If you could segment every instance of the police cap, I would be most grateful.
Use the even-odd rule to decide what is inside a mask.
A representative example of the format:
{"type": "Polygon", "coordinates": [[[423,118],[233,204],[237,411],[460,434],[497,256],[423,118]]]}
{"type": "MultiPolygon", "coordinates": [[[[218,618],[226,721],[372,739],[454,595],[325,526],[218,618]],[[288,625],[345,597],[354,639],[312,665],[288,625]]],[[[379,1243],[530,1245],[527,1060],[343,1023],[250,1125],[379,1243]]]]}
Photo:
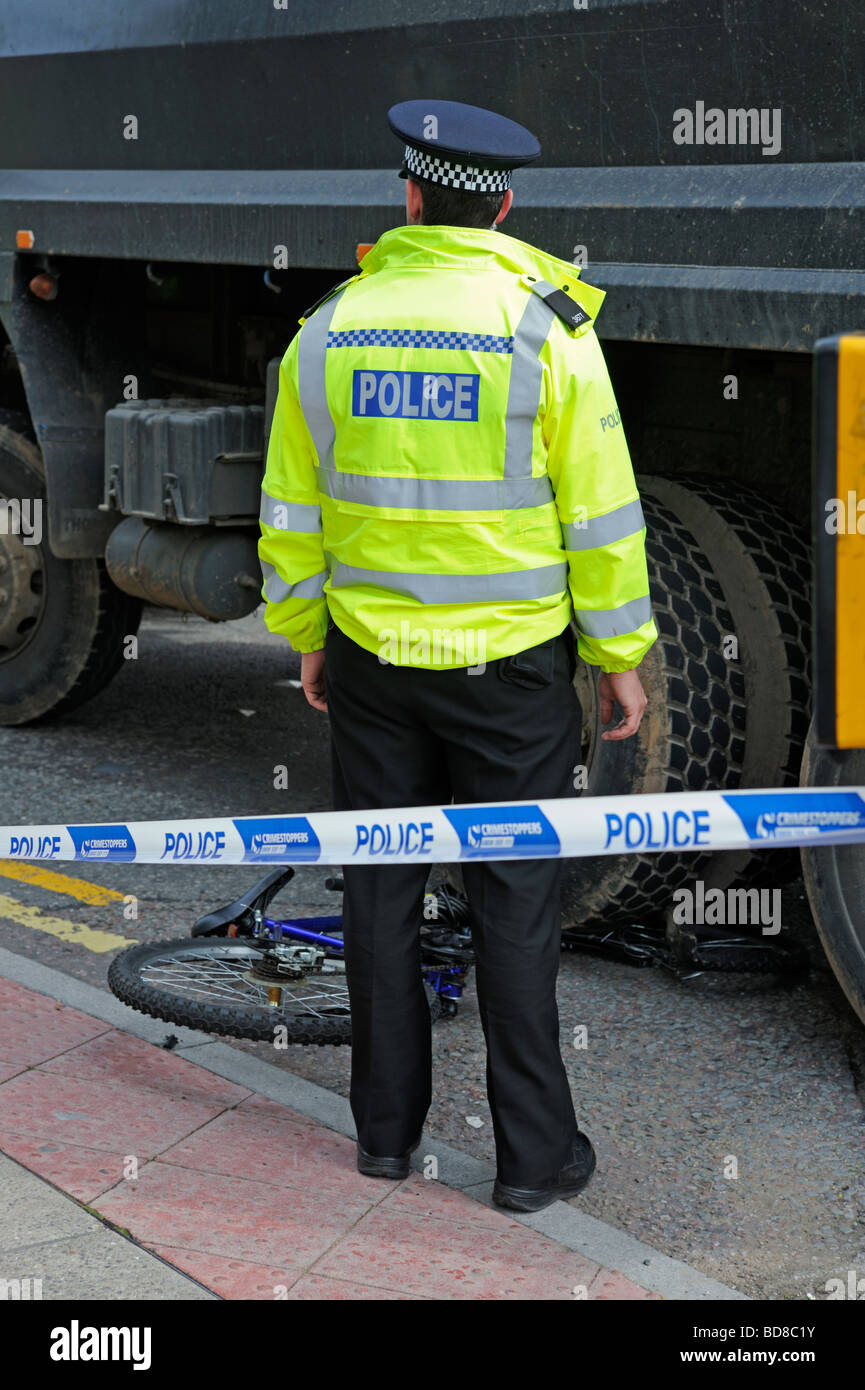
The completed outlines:
{"type": "Polygon", "coordinates": [[[541,145],[527,129],[510,119],[485,109],[457,102],[416,99],[396,104],[388,112],[389,127],[405,142],[405,155],[400,177],[414,176],[469,192],[482,194],[503,192],[509,189],[511,170],[538,159],[541,145]]]}

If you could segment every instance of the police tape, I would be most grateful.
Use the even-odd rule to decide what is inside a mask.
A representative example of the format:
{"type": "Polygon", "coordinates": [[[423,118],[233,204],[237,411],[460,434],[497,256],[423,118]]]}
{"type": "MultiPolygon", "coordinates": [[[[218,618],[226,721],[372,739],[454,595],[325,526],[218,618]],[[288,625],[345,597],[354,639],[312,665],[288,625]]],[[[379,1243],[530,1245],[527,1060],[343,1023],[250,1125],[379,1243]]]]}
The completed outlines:
{"type": "Polygon", "coordinates": [[[0,859],[92,861],[126,863],[317,864],[446,863],[462,860],[514,860],[538,858],[807,846],[865,842],[865,786],[840,789],[791,789],[570,798],[504,803],[485,803],[228,818],[0,828],[0,859]]]}

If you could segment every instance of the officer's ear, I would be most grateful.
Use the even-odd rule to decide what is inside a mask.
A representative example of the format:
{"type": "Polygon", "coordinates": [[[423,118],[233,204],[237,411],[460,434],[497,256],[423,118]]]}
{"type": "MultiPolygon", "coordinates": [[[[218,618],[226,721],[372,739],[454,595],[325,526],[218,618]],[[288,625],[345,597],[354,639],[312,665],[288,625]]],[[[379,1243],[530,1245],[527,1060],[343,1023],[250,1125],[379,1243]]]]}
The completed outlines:
{"type": "Polygon", "coordinates": [[[406,180],[406,224],[411,225],[419,224],[422,220],[423,200],[421,189],[409,176],[406,180]]]}
{"type": "Polygon", "coordinates": [[[504,219],[509,211],[513,203],[513,190],[509,188],[505,193],[500,210],[495,220],[494,227],[498,226],[504,219]]]}

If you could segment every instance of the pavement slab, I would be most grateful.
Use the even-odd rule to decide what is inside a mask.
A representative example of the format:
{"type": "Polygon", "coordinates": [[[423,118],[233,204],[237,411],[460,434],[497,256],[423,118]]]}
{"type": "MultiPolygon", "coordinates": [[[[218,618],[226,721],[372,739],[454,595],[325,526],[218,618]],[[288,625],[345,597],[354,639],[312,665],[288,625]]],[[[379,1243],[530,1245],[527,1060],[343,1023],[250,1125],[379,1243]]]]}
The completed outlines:
{"type": "Polygon", "coordinates": [[[377,1201],[378,1193],[337,1195],[316,1187],[313,1175],[306,1186],[287,1187],[279,1182],[278,1156],[274,1156],[272,1180],[256,1181],[244,1176],[228,1177],[158,1162],[145,1166],[137,1182],[124,1182],[99,1198],[97,1209],[111,1221],[128,1229],[147,1245],[177,1245],[213,1254],[288,1267],[299,1273],[311,1265],[377,1201]]]}
{"type": "Polygon", "coordinates": [[[131,1035],[112,1028],[89,1040],[47,1060],[40,1070],[86,1081],[106,1079],[107,1075],[128,1087],[131,1092],[156,1091],[165,1099],[195,1100],[205,1105],[236,1105],[249,1097],[249,1090],[210,1073],[165,1049],[155,1047],[131,1035]]]}
{"type": "Polygon", "coordinates": [[[34,1066],[107,1031],[105,1023],[30,990],[31,998],[21,994],[20,986],[0,978],[0,1062],[34,1066]]]}
{"type": "Polygon", "coordinates": [[[0,1149],[32,1172],[52,1183],[78,1201],[89,1204],[101,1193],[113,1187],[122,1176],[124,1156],[104,1149],[96,1149],[66,1142],[52,1141],[26,1134],[19,1134],[4,1127],[0,1130],[0,1149]]]}
{"type": "Polygon", "coordinates": [[[219,1102],[208,1103],[151,1088],[132,1086],[107,1072],[103,1077],[84,1079],[59,1075],[34,1067],[0,1085],[0,1133],[7,1128],[17,1133],[39,1137],[48,1142],[62,1140],[146,1160],[220,1113],[219,1102]]]}
{"type": "MultiPolygon", "coordinates": [[[[380,1287],[438,1299],[505,1300],[574,1299],[574,1288],[589,1289],[601,1267],[504,1217],[494,1223],[488,1218],[497,1214],[484,1211],[482,1220],[475,1220],[475,1202],[463,1194],[452,1194],[446,1222],[432,1212],[420,1216],[404,1202],[386,1201],[368,1215],[316,1265],[316,1272],[361,1284],[366,1279],[380,1287]]],[[[425,1204],[435,1204],[435,1188],[425,1204]]]]}

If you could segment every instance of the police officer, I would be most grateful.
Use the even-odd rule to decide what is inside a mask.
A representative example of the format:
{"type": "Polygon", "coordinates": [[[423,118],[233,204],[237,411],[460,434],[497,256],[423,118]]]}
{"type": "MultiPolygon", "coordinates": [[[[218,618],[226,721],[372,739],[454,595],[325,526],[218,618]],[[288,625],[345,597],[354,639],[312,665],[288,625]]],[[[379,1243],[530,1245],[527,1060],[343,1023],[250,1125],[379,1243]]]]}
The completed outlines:
{"type": "MultiPolygon", "coordinates": [[[[336,809],[475,802],[506,803],[494,815],[508,833],[507,803],[572,795],[581,716],[572,681],[576,665],[571,619],[581,659],[598,667],[602,722],[610,723],[616,701],[624,716],[604,739],[633,736],[646,703],[636,668],[655,638],[644,551],[644,522],[622,426],[594,326],[604,293],[580,282],[576,267],[498,231],[513,201],[510,171],[539,157],[539,144],[526,128],[488,111],[454,102],[414,100],[392,107],[388,122],[405,147],[407,225],[387,231],[359,262],[359,271],[307,312],[283,359],[263,489],[260,543],[267,625],[302,653],[302,685],[312,706],[330,712],[336,809]]],[[[487,1086],[496,1142],[495,1202],[525,1212],[581,1191],[596,1165],[592,1144],[578,1128],[560,1049],[555,989],[560,947],[557,859],[485,860],[482,849],[463,866],[472,915],[478,1003],[487,1049],[487,1086]]],[[[420,968],[419,934],[428,864],[345,866],[344,936],[352,1019],[351,1105],[358,1130],[357,1168],[370,1176],[405,1177],[432,1099],[430,1019],[420,968]]]]}

